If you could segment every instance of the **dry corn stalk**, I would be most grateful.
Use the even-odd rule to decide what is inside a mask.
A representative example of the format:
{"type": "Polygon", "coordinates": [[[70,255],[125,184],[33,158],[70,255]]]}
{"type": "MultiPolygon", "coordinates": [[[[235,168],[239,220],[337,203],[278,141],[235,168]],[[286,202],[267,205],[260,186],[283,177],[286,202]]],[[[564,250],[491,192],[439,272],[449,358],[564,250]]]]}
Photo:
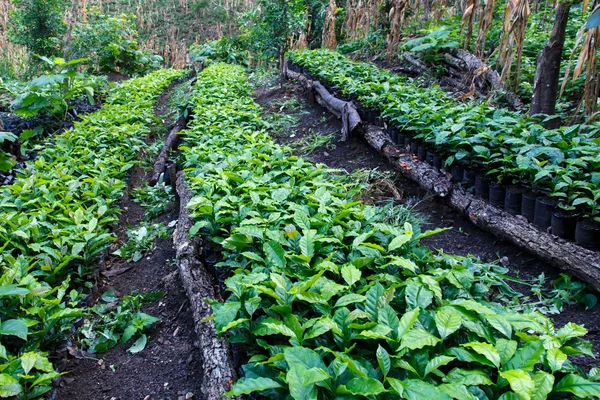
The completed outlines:
{"type": "Polygon", "coordinates": [[[400,29],[404,21],[404,17],[408,2],[407,0],[392,0],[392,7],[389,12],[390,32],[387,36],[387,57],[388,61],[397,55],[400,38],[400,29]]]}
{"type": "Polygon", "coordinates": [[[476,55],[481,58],[483,58],[485,54],[486,40],[492,23],[493,17],[493,13],[495,4],[495,0],[485,0],[485,4],[481,12],[478,31],[476,46],[476,55]]]}
{"type": "Polygon", "coordinates": [[[518,87],[521,66],[524,37],[530,13],[529,0],[507,0],[503,24],[502,37],[499,49],[499,63],[502,67],[501,81],[505,82],[511,74],[513,61],[516,55],[515,72],[513,76],[513,88],[515,92],[518,87]]]}
{"type": "Polygon", "coordinates": [[[324,23],[322,38],[322,43],[323,47],[333,50],[337,47],[337,42],[335,29],[335,25],[337,10],[336,0],[330,0],[329,6],[327,12],[324,23]]]}
{"type": "Polygon", "coordinates": [[[474,18],[476,12],[478,1],[476,0],[468,0],[462,17],[461,30],[461,36],[466,26],[466,35],[464,45],[465,51],[469,46],[472,35],[473,24],[474,18]]]}

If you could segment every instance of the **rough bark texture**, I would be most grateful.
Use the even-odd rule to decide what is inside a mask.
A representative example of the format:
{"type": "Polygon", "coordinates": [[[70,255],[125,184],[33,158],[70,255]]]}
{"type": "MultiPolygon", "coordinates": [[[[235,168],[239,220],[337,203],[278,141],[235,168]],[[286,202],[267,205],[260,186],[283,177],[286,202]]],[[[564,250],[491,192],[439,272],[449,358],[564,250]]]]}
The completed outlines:
{"type": "MultiPolygon", "coordinates": [[[[571,3],[559,3],[557,7],[555,22],[548,42],[539,56],[535,74],[533,96],[530,111],[530,115],[534,116],[539,114],[552,115],[555,113],[555,108],[558,90],[560,75],[560,67],[564,45],[566,30],[571,3]]],[[[554,127],[561,122],[559,119],[553,119],[546,123],[547,127],[554,127]]]]}
{"type": "MultiPolygon", "coordinates": [[[[180,137],[179,132],[184,129],[186,121],[181,117],[177,122],[176,126],[171,130],[165,141],[165,144],[156,159],[154,164],[153,171],[149,183],[152,186],[156,185],[162,173],[165,172],[166,163],[168,160],[169,155],[171,150],[176,149],[179,143],[180,137]]],[[[175,182],[172,179],[171,182],[175,182]]]]}
{"type": "Polygon", "coordinates": [[[189,231],[193,224],[190,213],[186,206],[191,198],[191,194],[185,184],[183,172],[178,172],[177,177],[177,190],[180,200],[180,214],[174,236],[174,244],[176,248],[179,272],[190,302],[199,343],[199,349],[202,359],[202,392],[198,398],[205,400],[221,400],[221,395],[229,390],[231,386],[230,382],[236,380],[236,375],[232,360],[229,346],[225,339],[218,338],[213,321],[203,320],[213,314],[211,308],[203,299],[215,300],[215,293],[219,290],[215,281],[198,258],[198,253],[202,245],[200,237],[192,239],[188,237],[189,231]]]}
{"type": "Polygon", "coordinates": [[[315,100],[330,112],[342,120],[343,125],[341,141],[346,141],[349,135],[356,133],[361,133],[362,127],[362,122],[356,106],[351,102],[341,100],[332,95],[319,81],[309,79],[304,75],[294,71],[289,66],[289,62],[287,62],[284,71],[286,78],[298,81],[307,90],[309,102],[313,103],[315,100]]]}
{"type": "Polygon", "coordinates": [[[521,217],[512,215],[496,208],[486,201],[476,197],[461,188],[454,186],[449,199],[450,204],[476,225],[489,232],[531,252],[554,266],[573,274],[586,282],[596,290],[600,290],[600,253],[589,250],[539,230],[521,217]]]}
{"type": "MultiPolygon", "coordinates": [[[[600,290],[600,253],[586,249],[539,230],[520,216],[513,216],[464,190],[461,186],[452,184],[448,174],[436,170],[425,162],[418,161],[414,155],[408,153],[405,148],[394,145],[384,129],[371,125],[366,125],[363,131],[363,135],[368,144],[385,156],[392,165],[410,179],[416,182],[426,190],[436,193],[439,197],[446,197],[450,205],[463,214],[475,225],[532,253],[556,267],[571,273],[586,282],[596,290],[600,290]]],[[[328,98],[330,102],[342,100],[328,98]]]]}

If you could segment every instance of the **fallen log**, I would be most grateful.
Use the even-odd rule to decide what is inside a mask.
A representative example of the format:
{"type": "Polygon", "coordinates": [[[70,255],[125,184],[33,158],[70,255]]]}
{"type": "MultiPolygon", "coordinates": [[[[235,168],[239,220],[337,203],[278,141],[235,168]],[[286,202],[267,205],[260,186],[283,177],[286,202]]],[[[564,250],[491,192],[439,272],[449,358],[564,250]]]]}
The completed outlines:
{"type": "Polygon", "coordinates": [[[380,138],[384,133],[381,128],[368,125],[365,130],[365,138],[370,145],[385,156],[392,165],[410,179],[416,182],[424,189],[435,192],[438,196],[447,198],[450,205],[477,226],[528,251],[558,268],[571,273],[587,283],[596,290],[600,291],[600,253],[583,248],[575,244],[539,230],[520,216],[514,216],[497,208],[486,201],[471,194],[459,185],[452,185],[449,176],[439,172],[426,163],[415,159],[413,155],[394,153],[394,145],[380,139],[374,140],[370,138],[380,138]]]}
{"type": "Polygon", "coordinates": [[[213,320],[207,320],[212,314],[211,306],[204,299],[217,300],[216,292],[218,286],[198,257],[199,251],[202,247],[202,241],[200,237],[190,239],[188,235],[193,223],[190,214],[190,210],[186,207],[192,196],[185,183],[183,172],[178,172],[177,177],[177,191],[180,201],[180,214],[173,238],[176,251],[180,276],[189,299],[196,332],[199,344],[199,351],[202,361],[201,392],[198,397],[204,400],[220,400],[223,393],[231,389],[231,382],[237,378],[232,360],[230,348],[226,340],[218,337],[213,320]]]}
{"type": "Polygon", "coordinates": [[[413,56],[410,52],[404,52],[402,55],[402,59],[412,66],[412,68],[417,71],[421,74],[424,74],[429,72],[429,68],[424,64],[413,56]]]}
{"type": "Polygon", "coordinates": [[[309,79],[304,75],[294,71],[290,68],[287,62],[284,71],[286,78],[295,80],[301,84],[307,91],[309,98],[309,103],[312,103],[311,99],[316,99],[317,102],[342,121],[343,126],[340,141],[346,141],[349,136],[354,133],[359,133],[362,129],[362,121],[355,105],[351,102],[339,99],[334,96],[318,81],[309,79]]]}
{"type": "Polygon", "coordinates": [[[161,174],[165,173],[166,166],[171,150],[176,149],[179,143],[180,137],[179,133],[185,128],[186,122],[185,118],[180,118],[170,132],[165,141],[165,143],[154,163],[153,172],[149,180],[150,186],[155,186],[159,179],[161,174]]]}

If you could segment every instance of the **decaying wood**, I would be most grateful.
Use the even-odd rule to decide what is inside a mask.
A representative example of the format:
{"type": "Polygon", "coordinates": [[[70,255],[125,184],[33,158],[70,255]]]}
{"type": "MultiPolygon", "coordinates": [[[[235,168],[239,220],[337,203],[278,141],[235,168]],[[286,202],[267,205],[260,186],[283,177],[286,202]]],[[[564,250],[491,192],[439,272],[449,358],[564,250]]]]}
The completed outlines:
{"type": "Polygon", "coordinates": [[[422,74],[429,72],[429,69],[420,61],[415,58],[411,53],[407,52],[406,52],[402,54],[402,59],[408,63],[417,71],[422,74]]]}
{"type": "Polygon", "coordinates": [[[455,186],[452,191],[449,200],[452,207],[459,211],[472,222],[481,228],[522,248],[527,250],[556,267],[566,271],[576,276],[586,282],[596,290],[600,291],[600,253],[588,250],[568,241],[558,238],[548,233],[540,231],[520,216],[514,216],[495,207],[486,201],[475,196],[461,188],[455,186]]]}
{"type": "Polygon", "coordinates": [[[450,193],[451,185],[449,178],[445,173],[435,170],[428,165],[415,159],[414,155],[410,154],[403,148],[395,145],[382,128],[371,125],[367,125],[365,132],[365,140],[376,150],[386,157],[391,164],[409,178],[420,183],[423,188],[436,194],[441,197],[445,197],[450,193]]]}
{"type": "Polygon", "coordinates": [[[299,82],[307,91],[309,98],[309,102],[311,102],[311,97],[342,121],[343,127],[340,141],[346,141],[349,136],[354,133],[359,133],[362,129],[362,122],[356,107],[352,102],[342,100],[335,97],[318,81],[309,79],[303,74],[293,71],[290,67],[289,63],[286,63],[286,67],[284,71],[287,78],[299,82]]]}
{"type": "Polygon", "coordinates": [[[204,301],[204,299],[216,300],[215,289],[216,283],[197,256],[202,245],[200,237],[190,239],[188,235],[193,223],[187,205],[192,196],[186,186],[183,172],[178,172],[177,177],[177,190],[180,200],[180,214],[174,235],[174,239],[180,276],[189,299],[199,344],[199,351],[202,359],[201,392],[198,397],[205,400],[221,400],[221,395],[229,390],[231,386],[230,382],[236,380],[236,375],[232,360],[230,348],[225,339],[218,337],[212,320],[204,320],[212,314],[211,306],[204,301]]]}
{"type": "MultiPolygon", "coordinates": [[[[170,132],[165,141],[165,143],[161,151],[155,161],[152,174],[149,183],[152,186],[156,185],[161,175],[164,171],[171,151],[177,148],[180,140],[180,132],[184,129],[186,122],[184,118],[180,118],[175,126],[170,132]]],[[[171,182],[175,181],[173,178],[171,182]]]]}

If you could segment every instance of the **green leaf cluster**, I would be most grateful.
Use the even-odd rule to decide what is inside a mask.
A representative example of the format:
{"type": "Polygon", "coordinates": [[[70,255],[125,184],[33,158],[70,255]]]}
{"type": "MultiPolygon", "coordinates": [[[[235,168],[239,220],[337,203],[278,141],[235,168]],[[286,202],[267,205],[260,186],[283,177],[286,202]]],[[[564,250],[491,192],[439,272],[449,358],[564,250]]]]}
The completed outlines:
{"type": "Polygon", "coordinates": [[[234,343],[242,343],[249,353],[243,376],[226,395],[240,395],[256,392],[273,399],[395,398],[416,399],[545,399],[551,394],[567,393],[581,398],[600,394],[600,384],[591,377],[585,377],[567,357],[580,354],[592,354],[591,344],[581,338],[588,331],[572,322],[557,330],[549,319],[537,312],[520,313],[490,300],[472,259],[433,253],[418,241],[430,234],[408,224],[401,227],[383,223],[381,210],[356,200],[360,187],[327,169],[294,156],[290,149],[273,143],[266,131],[242,68],[215,63],[200,74],[192,96],[196,116],[188,129],[182,158],[193,197],[187,205],[196,222],[190,235],[200,234],[220,246],[222,260],[218,265],[231,273],[225,282],[228,298],[223,302],[212,302],[214,324],[218,333],[234,343]]]}
{"type": "Polygon", "coordinates": [[[311,51],[295,51],[288,54],[290,60],[308,71],[315,77],[329,83],[343,95],[355,98],[366,107],[381,112],[384,118],[396,129],[412,134],[445,156],[447,166],[456,163],[477,171],[486,171],[490,177],[505,184],[524,184],[560,200],[563,209],[580,209],[585,216],[600,219],[600,139],[598,135],[600,125],[593,123],[586,125],[574,125],[551,130],[545,129],[539,121],[519,112],[497,109],[486,102],[474,101],[458,102],[437,86],[423,87],[419,81],[399,76],[370,64],[355,62],[335,52],[320,49],[311,51]]]}
{"type": "Polygon", "coordinates": [[[17,177],[14,184],[2,188],[0,192],[0,314],[0,397],[12,397],[26,399],[38,397],[51,388],[51,380],[58,375],[41,350],[61,344],[71,335],[73,322],[86,311],[78,307],[82,297],[81,292],[76,289],[91,271],[93,264],[112,238],[108,228],[118,219],[117,203],[124,191],[127,170],[133,166],[154,118],[153,106],[156,99],[172,80],[182,76],[184,71],[162,70],[148,76],[113,86],[106,105],[96,112],[86,116],[71,129],[55,137],[17,177]]]}

